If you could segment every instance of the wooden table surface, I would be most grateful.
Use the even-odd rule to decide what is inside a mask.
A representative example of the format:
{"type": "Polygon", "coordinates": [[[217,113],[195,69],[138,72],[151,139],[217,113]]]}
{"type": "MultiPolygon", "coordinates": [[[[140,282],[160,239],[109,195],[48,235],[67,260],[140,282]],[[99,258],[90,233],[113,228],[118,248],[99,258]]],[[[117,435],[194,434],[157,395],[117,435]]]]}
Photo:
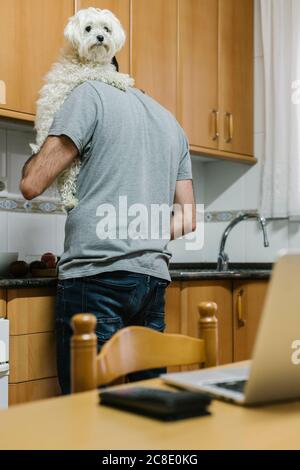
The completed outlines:
{"type": "MultiPolygon", "coordinates": [[[[143,449],[147,450],[162,449],[186,449],[190,450],[213,449],[300,449],[300,402],[252,408],[245,408],[215,400],[211,405],[212,416],[189,419],[173,423],[166,423],[98,405],[98,391],[93,391],[70,396],[60,397],[23,405],[18,405],[0,412],[0,449],[117,449],[143,449]]],[[[139,383],[144,386],[163,387],[160,378],[139,383]]]]}

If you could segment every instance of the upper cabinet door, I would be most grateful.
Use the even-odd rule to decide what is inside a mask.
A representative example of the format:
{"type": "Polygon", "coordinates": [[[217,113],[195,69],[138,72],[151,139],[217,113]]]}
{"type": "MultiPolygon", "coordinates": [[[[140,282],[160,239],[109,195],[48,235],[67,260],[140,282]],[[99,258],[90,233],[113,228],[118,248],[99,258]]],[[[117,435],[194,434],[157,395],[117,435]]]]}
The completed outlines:
{"type": "Polygon", "coordinates": [[[253,63],[254,59],[253,40],[254,16],[253,0],[219,0],[220,38],[220,60],[219,83],[220,119],[221,123],[220,150],[246,155],[253,155],[253,63]]]}
{"type": "Polygon", "coordinates": [[[74,11],[74,0],[0,0],[0,80],[2,91],[0,99],[0,114],[32,120],[35,112],[35,105],[39,89],[42,85],[42,79],[49,69],[52,63],[56,60],[63,42],[63,30],[68,18],[74,11]]]}
{"type": "Polygon", "coordinates": [[[218,29],[218,0],[179,0],[179,72],[178,117],[187,134],[192,147],[213,148],[218,148],[218,29]]]}
{"type": "Polygon", "coordinates": [[[151,96],[176,115],[177,70],[177,0],[132,0],[132,75],[136,82],[136,86],[142,89],[151,96]]]}
{"type": "Polygon", "coordinates": [[[107,9],[113,12],[120,21],[126,33],[126,42],[124,46],[120,52],[116,55],[119,65],[119,71],[125,73],[129,73],[130,69],[130,0],[77,0],[77,10],[92,7],[103,9],[107,9]]]}

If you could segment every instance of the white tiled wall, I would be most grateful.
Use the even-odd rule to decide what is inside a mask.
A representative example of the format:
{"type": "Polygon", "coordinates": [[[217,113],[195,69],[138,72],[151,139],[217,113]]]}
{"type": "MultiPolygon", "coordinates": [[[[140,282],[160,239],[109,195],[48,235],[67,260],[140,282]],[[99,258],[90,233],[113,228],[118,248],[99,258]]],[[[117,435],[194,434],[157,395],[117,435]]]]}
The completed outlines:
{"type": "MultiPolygon", "coordinates": [[[[0,211],[0,251],[19,252],[19,259],[24,259],[29,255],[37,256],[49,250],[59,256],[62,253],[63,245],[65,215],[47,214],[23,213],[11,211],[10,212],[0,211]]],[[[34,134],[31,126],[21,124],[13,125],[9,124],[4,120],[0,121],[0,177],[6,184],[6,191],[0,192],[0,196],[6,196],[7,193],[20,195],[18,184],[23,166],[30,154],[29,143],[34,140],[34,134]],[[4,164],[6,161],[6,169],[4,164]]]]}
{"type": "Polygon", "coordinates": [[[63,248],[64,229],[65,215],[9,212],[0,211],[0,252],[19,252],[19,259],[25,259],[29,255],[38,256],[45,252],[52,252],[59,256],[62,252],[63,248]]]}
{"type": "Polygon", "coordinates": [[[0,212],[0,252],[7,252],[8,250],[8,246],[7,227],[7,219],[8,213],[6,212],[0,212]]]}
{"type": "Polygon", "coordinates": [[[29,146],[29,142],[33,141],[33,133],[29,132],[24,132],[17,130],[6,130],[7,152],[6,164],[7,166],[7,185],[9,192],[14,194],[18,194],[19,192],[18,184],[22,169],[23,166],[30,154],[29,146]]]}
{"type": "MultiPolygon", "coordinates": [[[[176,263],[199,262],[204,261],[204,250],[190,251],[185,250],[185,239],[181,239],[170,242],[168,246],[173,255],[172,262],[176,263]]],[[[205,192],[206,184],[205,180],[204,163],[196,156],[192,156],[193,183],[196,200],[201,204],[203,204],[205,196],[205,192]]]]}

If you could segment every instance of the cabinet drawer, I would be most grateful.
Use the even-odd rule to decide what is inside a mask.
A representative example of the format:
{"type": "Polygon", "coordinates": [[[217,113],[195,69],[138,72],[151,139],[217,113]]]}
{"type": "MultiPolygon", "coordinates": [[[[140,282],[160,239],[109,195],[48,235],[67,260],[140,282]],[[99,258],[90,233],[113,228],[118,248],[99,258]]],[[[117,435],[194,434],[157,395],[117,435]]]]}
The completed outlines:
{"type": "Polygon", "coordinates": [[[37,333],[36,334],[13,336],[10,337],[10,370],[9,383],[15,383],[44,378],[54,377],[57,375],[56,368],[55,332],[37,333]]]}
{"type": "Polygon", "coordinates": [[[38,289],[9,289],[7,292],[7,317],[10,322],[10,335],[19,335],[53,331],[55,324],[55,289],[38,289]]]}
{"type": "Polygon", "coordinates": [[[9,405],[11,405],[28,402],[54,397],[60,395],[61,393],[57,377],[52,378],[43,379],[9,385],[9,405]]]}

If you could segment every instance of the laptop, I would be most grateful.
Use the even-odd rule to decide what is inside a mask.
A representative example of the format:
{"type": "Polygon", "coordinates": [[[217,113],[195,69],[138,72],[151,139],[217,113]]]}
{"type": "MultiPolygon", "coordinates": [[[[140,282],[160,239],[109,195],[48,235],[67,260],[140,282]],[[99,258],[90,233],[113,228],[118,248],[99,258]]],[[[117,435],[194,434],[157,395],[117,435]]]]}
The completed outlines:
{"type": "Polygon", "coordinates": [[[165,374],[161,376],[164,382],[182,388],[207,392],[216,398],[224,399],[241,405],[253,405],[300,398],[300,252],[298,253],[286,253],[281,256],[275,265],[268,290],[257,335],[253,354],[253,358],[248,367],[218,367],[194,371],[165,374]]]}

